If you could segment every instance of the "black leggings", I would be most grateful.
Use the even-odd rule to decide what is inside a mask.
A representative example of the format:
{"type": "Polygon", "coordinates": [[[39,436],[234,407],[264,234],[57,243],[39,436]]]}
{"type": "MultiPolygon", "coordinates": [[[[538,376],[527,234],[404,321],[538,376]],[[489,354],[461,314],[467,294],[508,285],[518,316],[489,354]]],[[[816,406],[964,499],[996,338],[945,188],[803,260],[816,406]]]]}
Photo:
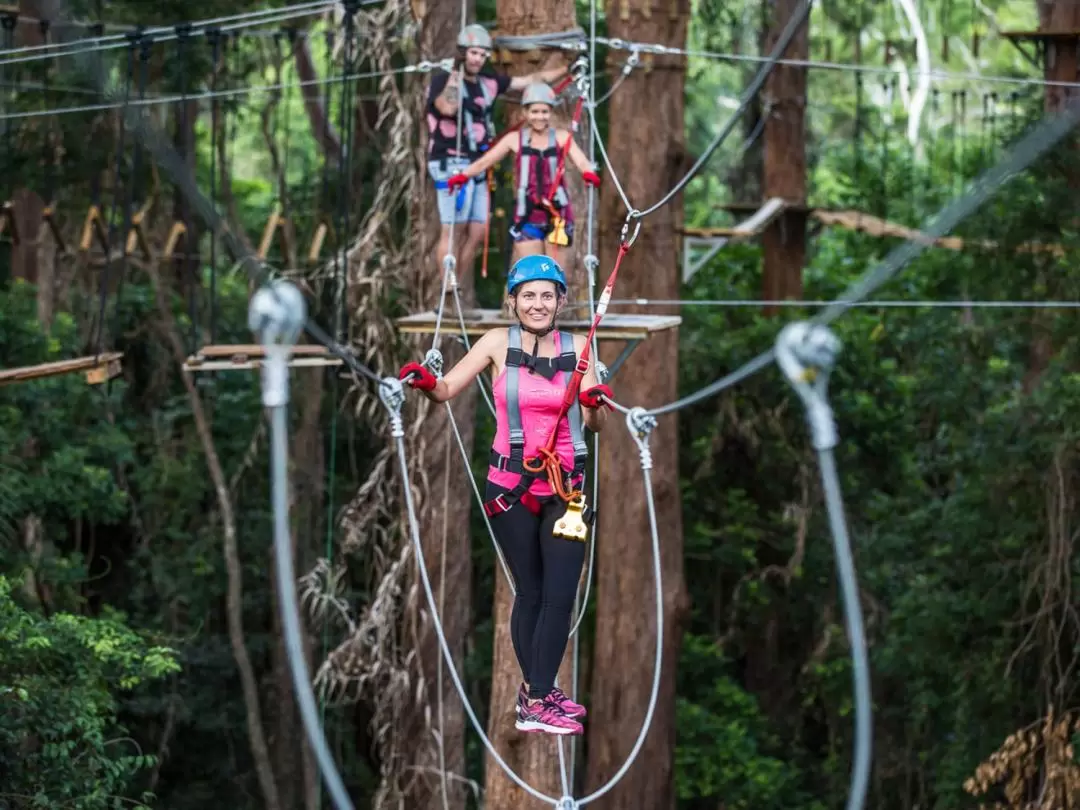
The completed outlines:
{"type": "MultiPolygon", "coordinates": [[[[585,543],[553,537],[554,524],[566,512],[566,504],[557,497],[541,499],[541,513],[537,517],[519,502],[491,520],[493,531],[510,569],[517,592],[511,618],[511,637],[524,681],[529,684],[529,698],[545,698],[552,688],[567,645],[574,602],[585,555],[585,543]]],[[[490,500],[509,490],[488,482],[485,500],[490,500]]]]}

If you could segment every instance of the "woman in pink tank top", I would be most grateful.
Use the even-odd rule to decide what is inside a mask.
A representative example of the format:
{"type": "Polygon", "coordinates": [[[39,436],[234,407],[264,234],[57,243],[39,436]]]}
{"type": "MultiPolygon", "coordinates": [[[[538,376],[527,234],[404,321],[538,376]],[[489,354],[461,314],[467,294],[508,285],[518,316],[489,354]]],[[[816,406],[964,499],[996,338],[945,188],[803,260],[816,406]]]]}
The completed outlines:
{"type": "Polygon", "coordinates": [[[555,430],[555,450],[568,487],[580,487],[586,456],[580,428],[600,431],[608,416],[603,398],[613,396],[608,386],[599,384],[591,360],[581,382],[581,391],[568,416],[559,417],[565,393],[586,338],[558,331],[554,322],[567,297],[565,273],[553,259],[539,255],[522,257],[512,266],[507,283],[508,302],[519,323],[509,329],[495,329],[482,336],[465,356],[439,380],[418,363],[404,365],[399,377],[437,403],[453,399],[483,372],[493,366],[497,427],[492,449],[484,508],[512,574],[516,591],[510,630],[523,681],[517,693],[516,726],[520,731],[580,735],[586,710],[555,686],[555,678],[567,645],[573,606],[585,554],[585,543],[553,536],[554,525],[566,513],[566,502],[554,491],[545,474],[533,476],[525,472],[520,460],[534,458],[555,430]]]}

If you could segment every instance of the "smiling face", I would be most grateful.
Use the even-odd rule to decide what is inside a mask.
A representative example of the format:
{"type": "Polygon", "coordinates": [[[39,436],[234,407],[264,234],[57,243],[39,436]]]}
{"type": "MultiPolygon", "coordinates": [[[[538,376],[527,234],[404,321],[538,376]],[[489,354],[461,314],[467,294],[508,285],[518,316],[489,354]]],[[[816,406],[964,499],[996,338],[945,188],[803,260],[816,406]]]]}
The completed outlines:
{"type": "Polygon", "coordinates": [[[534,130],[539,131],[545,130],[549,127],[550,123],[552,109],[549,105],[541,103],[535,103],[528,106],[525,111],[527,122],[534,130]]]}
{"type": "Polygon", "coordinates": [[[554,281],[538,280],[524,283],[516,290],[512,299],[518,319],[526,327],[533,330],[544,330],[552,324],[561,304],[559,291],[554,281]]]}
{"type": "Polygon", "coordinates": [[[488,57],[488,52],[485,48],[472,47],[465,50],[464,61],[465,70],[468,75],[473,76],[478,75],[485,63],[488,57]]]}

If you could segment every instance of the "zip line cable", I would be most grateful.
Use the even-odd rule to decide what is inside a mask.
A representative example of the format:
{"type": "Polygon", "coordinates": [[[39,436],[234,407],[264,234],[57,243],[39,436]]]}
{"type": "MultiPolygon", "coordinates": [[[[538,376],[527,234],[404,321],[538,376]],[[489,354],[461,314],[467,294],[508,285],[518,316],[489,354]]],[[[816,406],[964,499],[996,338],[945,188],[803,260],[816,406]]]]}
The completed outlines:
{"type": "MultiPolygon", "coordinates": [[[[147,36],[159,41],[169,41],[176,38],[176,24],[168,26],[140,28],[121,34],[81,39],[67,42],[54,42],[36,45],[0,49],[0,57],[15,54],[14,58],[0,59],[0,64],[24,63],[63,57],[79,56],[86,53],[121,49],[132,36],[147,36]]],[[[210,29],[237,30],[318,15],[336,6],[336,2],[319,1],[278,8],[247,12],[210,19],[182,23],[191,26],[191,34],[204,33],[210,29]]],[[[364,0],[363,5],[374,4],[382,0],[364,0]]]]}
{"type": "MultiPolygon", "coordinates": [[[[917,300],[880,300],[868,299],[849,303],[851,308],[956,309],[1080,309],[1080,301],[1049,300],[1043,301],[942,300],[933,299],[917,300]]],[[[779,307],[794,308],[818,308],[829,307],[835,304],[835,300],[808,300],[788,299],[768,300],[746,299],[666,299],[628,298],[610,300],[612,305],[672,307],[676,306],[693,307],[742,308],[779,307]]],[[[577,302],[568,308],[580,309],[589,306],[588,302],[577,302]]]]}
{"type": "MultiPolygon", "coordinates": [[[[344,83],[362,79],[382,78],[387,76],[416,73],[424,74],[443,67],[445,62],[424,61],[388,70],[374,71],[299,81],[281,82],[188,94],[187,100],[195,102],[226,98],[243,97],[257,92],[286,90],[294,88],[319,87],[344,83]]],[[[28,119],[54,115],[104,111],[129,107],[146,107],[175,104],[181,101],[181,96],[175,94],[155,96],[131,101],[127,104],[117,101],[99,104],[53,108],[42,110],[0,114],[0,120],[28,119]]]]}

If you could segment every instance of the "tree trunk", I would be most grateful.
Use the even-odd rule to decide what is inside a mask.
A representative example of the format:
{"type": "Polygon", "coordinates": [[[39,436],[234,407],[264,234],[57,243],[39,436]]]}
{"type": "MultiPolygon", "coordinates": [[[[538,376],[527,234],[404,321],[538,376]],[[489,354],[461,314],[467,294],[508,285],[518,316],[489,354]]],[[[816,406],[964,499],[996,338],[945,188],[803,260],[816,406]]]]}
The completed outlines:
{"type": "MultiPolygon", "coordinates": [[[[463,672],[466,641],[470,628],[471,586],[471,540],[469,531],[472,490],[444,408],[413,396],[409,406],[421,409],[409,420],[422,419],[422,429],[410,454],[424,470],[412,480],[420,495],[419,529],[433,593],[442,604],[439,617],[458,672],[463,672]]],[[[465,808],[465,718],[460,699],[448,672],[429,618],[426,601],[422,594],[411,603],[406,622],[416,628],[416,654],[425,690],[414,711],[408,732],[411,748],[405,755],[414,777],[403,804],[411,810],[442,810],[444,787],[449,810],[465,808]],[[440,672],[442,689],[438,690],[440,672]]],[[[422,154],[418,170],[423,178],[416,217],[418,251],[414,305],[420,310],[438,307],[442,275],[441,258],[434,255],[440,229],[433,186],[427,179],[422,154]]],[[[460,21],[460,5],[437,3],[413,10],[422,17],[421,58],[433,59],[453,54],[460,21]]],[[[466,390],[451,405],[466,448],[472,453],[476,400],[475,389],[466,390]]],[[[458,273],[463,306],[470,306],[474,299],[472,274],[458,273]]],[[[446,370],[462,356],[454,341],[441,340],[446,370]]],[[[452,300],[448,295],[444,323],[448,337],[455,333],[456,318],[452,300]]],[[[414,341],[412,356],[420,360],[431,345],[427,340],[414,341]]]]}
{"type": "MultiPolygon", "coordinates": [[[[509,766],[528,784],[550,796],[564,796],[556,739],[547,735],[523,734],[514,728],[514,709],[521,673],[512,645],[509,629],[512,601],[511,591],[501,566],[497,566],[494,612],[493,675],[487,732],[495,749],[509,766]]],[[[576,26],[574,3],[570,0],[508,0],[497,5],[497,24],[499,33],[511,36],[541,32],[570,30],[576,26]]],[[[586,199],[580,173],[572,166],[567,166],[565,177],[577,221],[574,242],[575,261],[565,267],[571,291],[570,299],[587,300],[586,283],[587,275],[582,261],[587,245],[586,199]]],[[[532,810],[548,806],[526,793],[509,778],[489,755],[485,761],[485,801],[487,807],[532,810]]],[[[557,65],[561,55],[541,52],[506,52],[497,53],[498,68],[515,76],[557,65]]],[[[572,663],[572,640],[558,673],[558,683],[571,695],[572,663]]],[[[573,102],[566,106],[556,108],[553,125],[568,128],[573,110],[573,102]]],[[[522,126],[523,118],[520,106],[510,103],[507,130],[522,126]]],[[[567,788],[572,794],[574,780],[570,768],[570,743],[564,740],[563,745],[568,781],[567,788]]],[[[583,125],[579,145],[587,151],[587,130],[583,125]]]]}
{"type": "MultiPolygon", "coordinates": [[[[1050,335],[1050,316],[1045,312],[1036,309],[1031,316],[1033,337],[1029,350],[1028,368],[1023,383],[1024,391],[1029,392],[1034,389],[1053,356],[1054,349],[1050,335]]],[[[1077,49],[1080,37],[1069,39],[1053,39],[1045,41],[1044,58],[1044,72],[1046,80],[1060,82],[1076,82],[1080,76],[1077,49]]],[[[1037,0],[1040,32],[1080,32],[1080,2],[1076,0],[1037,0]]],[[[1058,112],[1075,97],[1078,90],[1074,87],[1047,85],[1045,89],[1044,106],[1048,113],[1058,112]]],[[[1067,178],[1071,188],[1080,188],[1080,177],[1074,172],[1067,178]]],[[[1047,284],[1045,270],[1040,269],[1038,283],[1047,284]]]]}
{"type": "MultiPolygon", "coordinates": [[[[800,299],[802,295],[802,273],[806,255],[806,155],[805,140],[806,68],[787,65],[776,65],[765,84],[766,105],[771,105],[764,128],[764,200],[780,196],[798,208],[785,211],[763,233],[763,299],[768,300],[800,299]]],[[[799,0],[773,0],[765,51],[771,52],[785,26],[800,4],[799,0]]],[[[809,51],[809,25],[805,21],[782,56],[791,59],[807,59],[809,51]]],[[[765,314],[775,313],[776,308],[768,307],[765,314]]]]}
{"type": "MultiPolygon", "coordinates": [[[[615,413],[601,442],[602,454],[596,588],[596,633],[589,707],[587,793],[604,785],[624,763],[642,727],[652,687],[656,634],[652,540],[644,500],[644,490],[638,448],[615,413]]],[[[660,535],[664,640],[657,708],[643,746],[633,767],[594,807],[669,810],[674,805],[675,673],[687,600],[683,578],[681,497],[679,490],[676,416],[664,416],[649,441],[653,459],[652,479],[660,535]]],[[[684,109],[685,59],[673,56],[656,56],[651,71],[635,70],[609,102],[609,154],[631,203],[641,209],[656,202],[679,181],[684,160],[684,109]],[[650,114],[640,114],[646,103],[650,114]]],[[[679,245],[676,230],[682,223],[681,195],[648,217],[621,267],[617,297],[679,298],[679,245]]],[[[676,399],[678,378],[678,333],[670,330],[656,335],[638,347],[614,382],[616,395],[622,402],[658,404],[676,399]]],[[[648,0],[608,2],[609,37],[656,43],[685,48],[690,4],[684,1],[657,8],[648,0]]],[[[626,211],[609,184],[602,198],[601,277],[611,272],[626,211]]],[[[618,345],[603,352],[609,363],[618,345]]]]}

